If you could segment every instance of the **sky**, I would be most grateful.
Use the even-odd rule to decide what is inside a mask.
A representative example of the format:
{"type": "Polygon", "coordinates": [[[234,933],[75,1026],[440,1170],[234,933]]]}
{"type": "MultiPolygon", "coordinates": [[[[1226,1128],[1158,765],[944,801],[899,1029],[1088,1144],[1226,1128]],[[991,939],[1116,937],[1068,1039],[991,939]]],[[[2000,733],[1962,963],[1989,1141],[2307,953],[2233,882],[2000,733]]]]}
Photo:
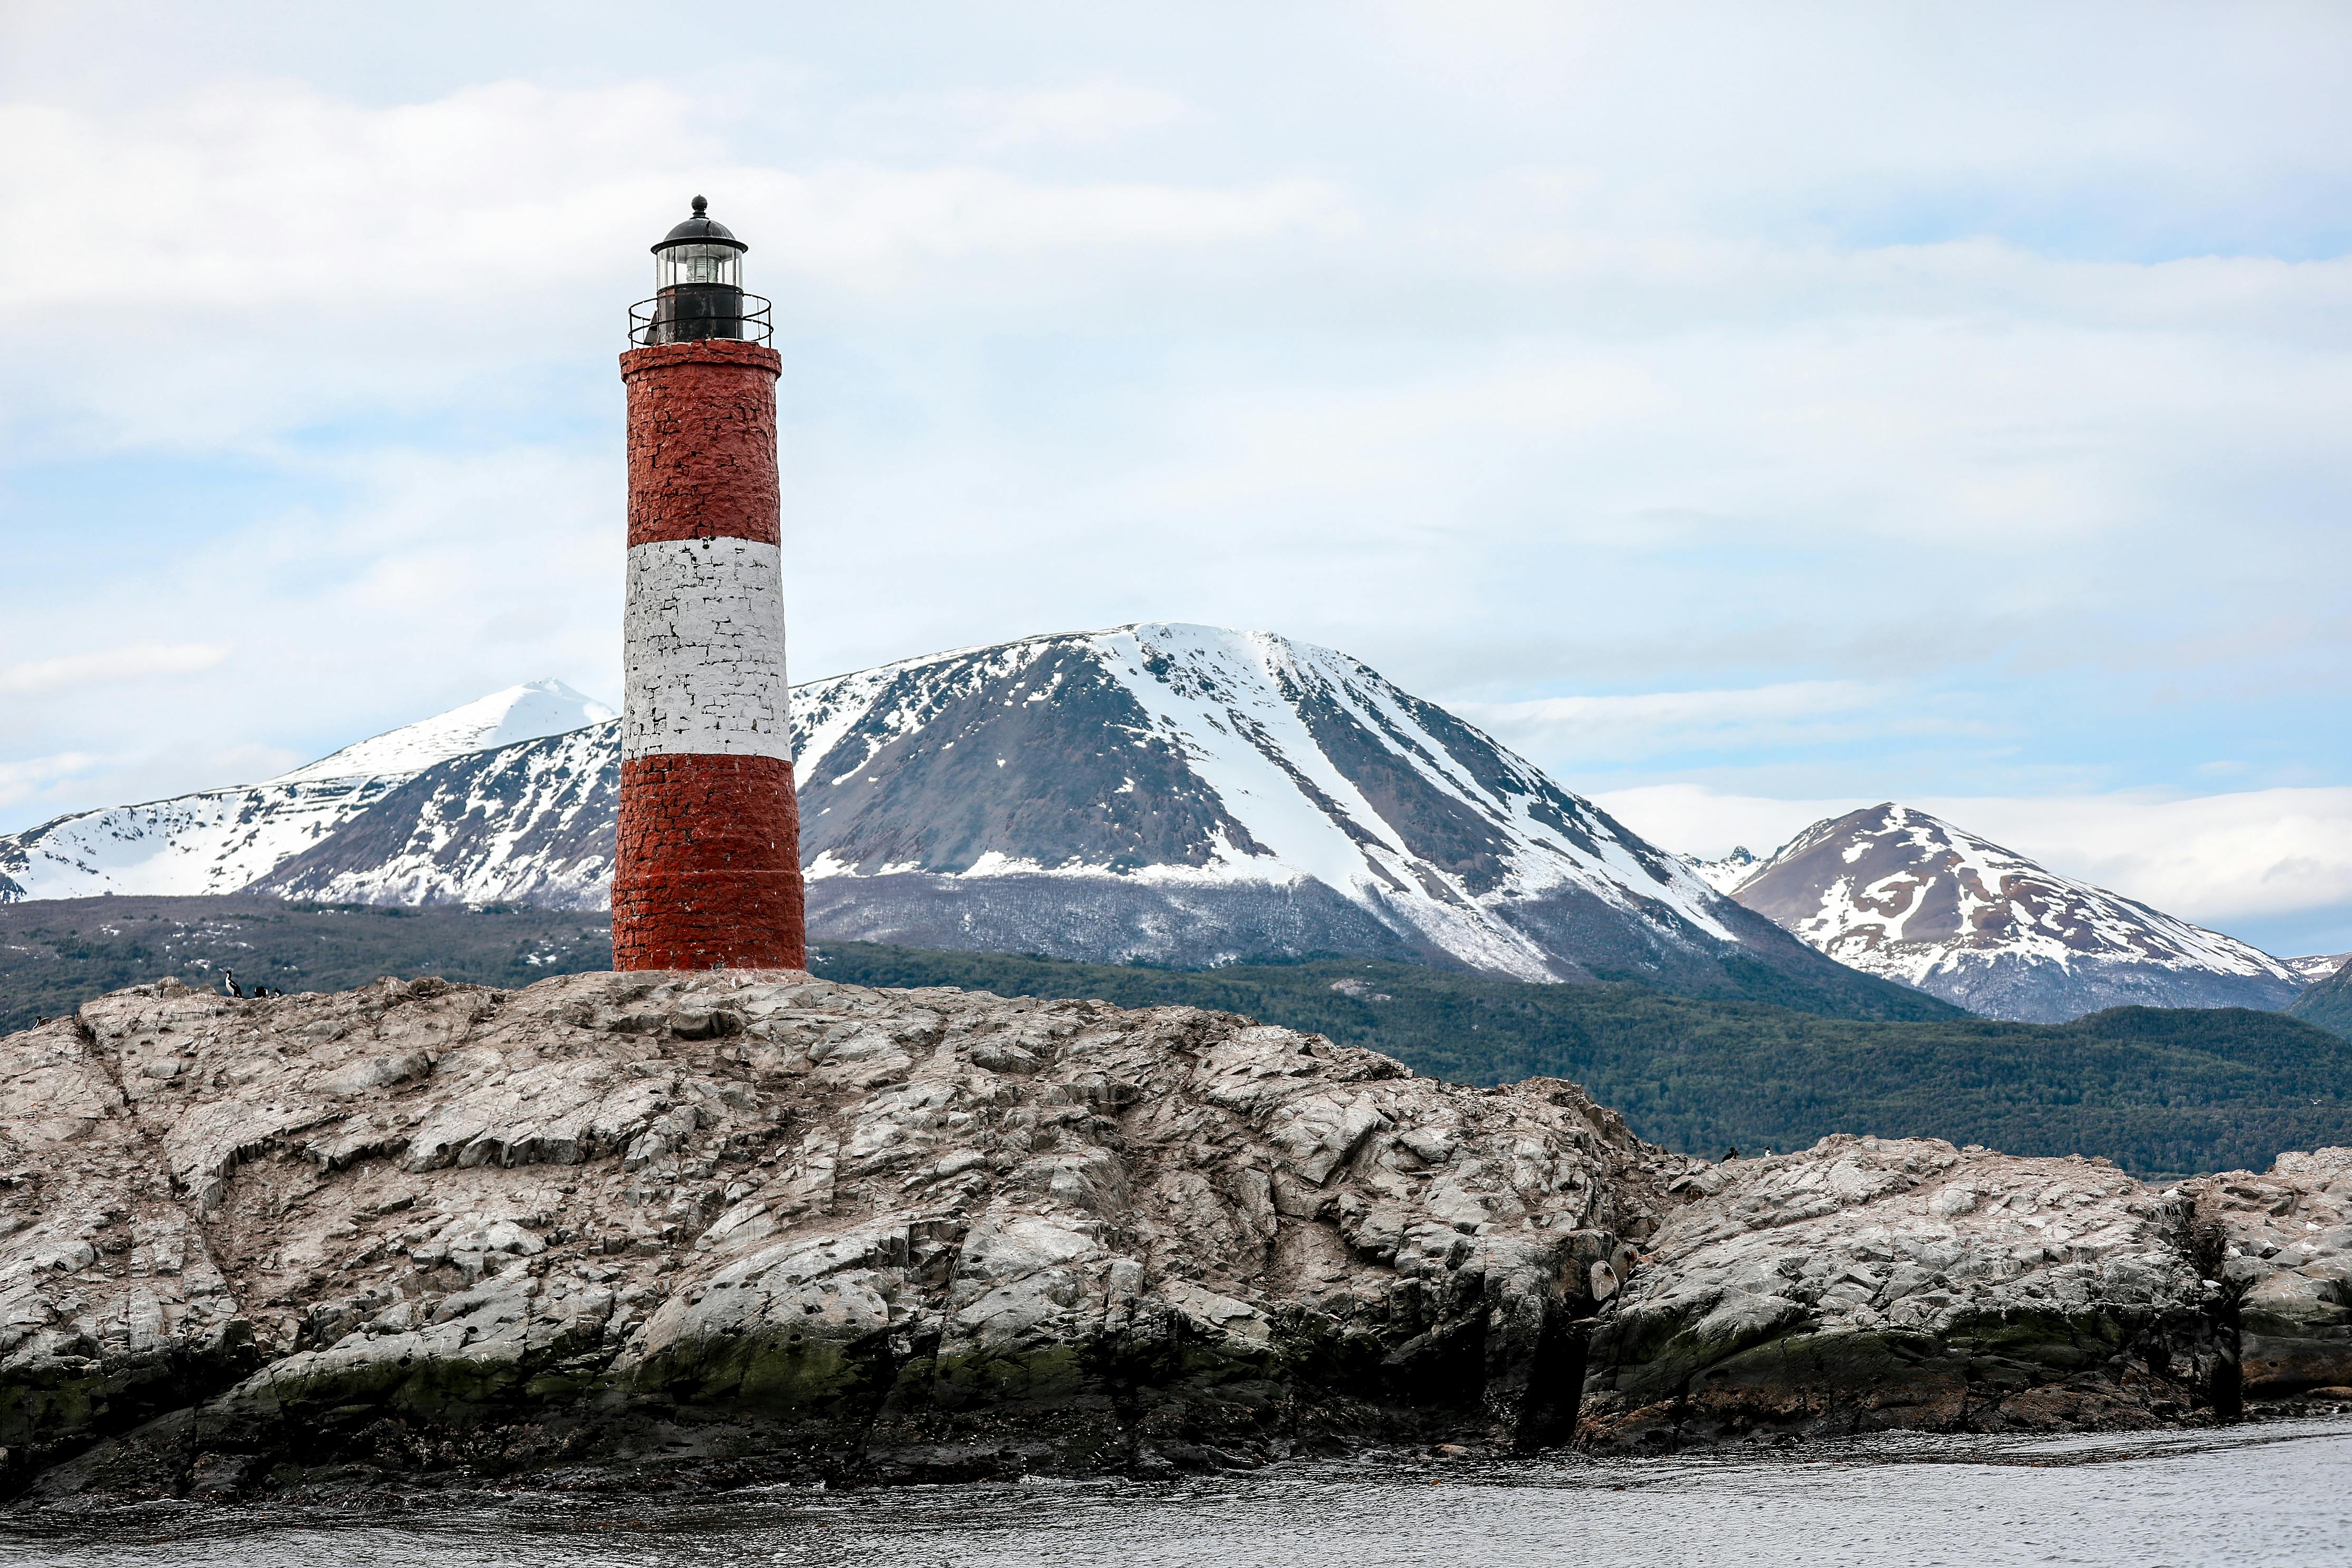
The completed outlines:
{"type": "Polygon", "coordinates": [[[1770,848],[1820,816],[1891,798],[2284,955],[2352,947],[2352,7],[2305,5],[1255,4],[766,5],[687,26],[647,5],[0,3],[0,832],[67,812],[255,779],[513,682],[551,676],[616,699],[625,495],[618,353],[657,239],[698,193],[748,242],[747,284],[775,300],[793,668],[804,678],[1029,634],[1162,618],[1267,629],[1342,649],[1478,723],[1670,849],[1770,848]]]}

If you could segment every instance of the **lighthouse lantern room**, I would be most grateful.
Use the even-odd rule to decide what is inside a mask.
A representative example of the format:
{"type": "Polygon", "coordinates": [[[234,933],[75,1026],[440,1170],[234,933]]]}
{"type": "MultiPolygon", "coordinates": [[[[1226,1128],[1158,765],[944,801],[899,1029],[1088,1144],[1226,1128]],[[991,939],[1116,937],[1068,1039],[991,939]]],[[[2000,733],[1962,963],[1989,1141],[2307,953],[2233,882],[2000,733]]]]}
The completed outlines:
{"type": "Polygon", "coordinates": [[[691,216],[674,226],[652,249],[656,261],[656,296],[632,310],[631,342],[641,346],[719,339],[769,341],[768,300],[742,289],[742,256],[750,247],[724,225],[709,216],[706,198],[694,196],[691,216]]]}

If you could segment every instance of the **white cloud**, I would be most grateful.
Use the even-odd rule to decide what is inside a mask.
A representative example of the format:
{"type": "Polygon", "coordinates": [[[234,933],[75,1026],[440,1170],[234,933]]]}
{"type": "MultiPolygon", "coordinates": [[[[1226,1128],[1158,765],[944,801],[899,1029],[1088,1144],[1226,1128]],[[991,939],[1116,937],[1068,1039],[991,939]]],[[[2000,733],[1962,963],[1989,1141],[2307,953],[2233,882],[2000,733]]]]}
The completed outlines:
{"type": "Polygon", "coordinates": [[[1010,94],[988,92],[957,94],[952,101],[982,126],[978,145],[982,152],[992,152],[1044,142],[1092,143],[1181,123],[1197,111],[1182,96],[1160,89],[1112,81],[1094,81],[1072,87],[1010,94]]]}
{"type": "Polygon", "coordinates": [[[215,668],[230,656],[231,645],[215,643],[164,645],[138,645],[26,661],[0,668],[0,693],[47,693],[90,685],[197,673],[215,668]]]}
{"type": "Polygon", "coordinates": [[[1198,107],[1178,93],[1160,88],[1114,79],[1099,79],[1069,86],[1013,91],[977,89],[902,96],[852,107],[843,117],[842,134],[875,153],[955,159],[1044,147],[1096,147],[1142,132],[1182,124],[1199,115],[1198,107]]]}
{"type": "Polygon", "coordinates": [[[0,805],[13,806],[37,797],[41,792],[64,781],[74,779],[89,772],[98,759],[87,753],[66,752],[12,761],[0,761],[0,805]]]}
{"type": "MultiPolygon", "coordinates": [[[[0,326],[38,337],[68,312],[100,312],[118,342],[136,342],[141,374],[125,377],[113,355],[51,356],[0,374],[0,418],[27,432],[22,449],[263,449],[325,420],[403,418],[576,378],[581,358],[617,350],[621,309],[651,288],[647,247],[698,191],[752,244],[750,284],[777,300],[787,335],[875,312],[963,334],[990,316],[1045,321],[1108,295],[1127,301],[1142,282],[1287,239],[1320,247],[1355,229],[1348,197],[1328,179],[1299,175],[1231,182],[1034,176],[955,157],[907,167],[838,157],[748,160],[729,148],[697,96],[652,82],[565,89],[511,80],[468,87],[426,101],[373,108],[280,80],[207,87],[177,100],[109,114],[46,103],[0,103],[0,136],[24,174],[0,188],[0,326]],[[54,225],[98,189],[107,193],[107,241],[60,259],[54,225]]],[[[1137,122],[1176,111],[1160,94],[1099,86],[997,97],[998,118],[1026,125],[1137,122]]]]}
{"type": "Polygon", "coordinates": [[[1955,727],[1917,710],[1888,712],[1904,700],[1899,688],[1854,680],[1821,680],[1740,689],[1548,698],[1508,703],[1458,702],[1458,710],[1520,751],[1548,759],[1554,771],[1571,776],[1580,766],[1685,752],[1784,747],[1891,730],[1945,731],[1955,727]]]}

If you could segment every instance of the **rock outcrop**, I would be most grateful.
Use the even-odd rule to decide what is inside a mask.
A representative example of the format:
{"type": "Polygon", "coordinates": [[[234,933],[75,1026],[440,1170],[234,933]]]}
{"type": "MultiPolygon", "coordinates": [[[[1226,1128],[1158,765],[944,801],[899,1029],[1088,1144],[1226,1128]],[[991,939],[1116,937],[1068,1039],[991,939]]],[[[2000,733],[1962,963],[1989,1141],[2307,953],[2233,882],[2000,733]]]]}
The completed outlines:
{"type": "Polygon", "coordinates": [[[2216,1289],[2199,1274],[2188,1247],[2189,1201],[2156,1194],[2104,1161],[2021,1159],[1933,1141],[1839,1137],[1801,1154],[1737,1162],[1682,1179],[1699,1196],[1667,1220],[1633,1288],[1593,1340],[1594,1383],[1584,1409],[1587,1443],[1611,1446],[1773,1433],[1910,1428],[1979,1430],[2127,1426],[2184,1416],[2203,1400],[2221,1352],[2214,1333],[2216,1289]]]}
{"type": "Polygon", "coordinates": [[[2206,1260],[2225,1281],[2228,1315],[2236,1332],[2244,1391],[2251,1397],[2291,1395],[2325,1388],[2335,1397],[2352,1399],[2352,1148],[2283,1153],[2265,1175],[2238,1171],[2187,1184],[2182,1192],[2196,1203],[2206,1260]]]}
{"type": "Polygon", "coordinates": [[[1620,1446],[1786,1431],[2145,1424],[2193,1417],[2233,1375],[2239,1334],[2255,1394],[2352,1383],[2340,1270],[2348,1153],[2336,1150],[2159,1195],[2099,1162],[2016,1160],[1934,1142],[1832,1139],[1802,1154],[1711,1165],[1644,1144],[1570,1083],[1542,1079],[1487,1091],[1414,1078],[1391,1059],[1224,1014],[836,985],[796,973],[572,975],[506,994],[429,980],[264,1002],[141,986],[0,1043],[0,1482],[9,1490],[197,1492],[460,1472],[588,1480],[882,1479],[1230,1466],[1379,1443],[1620,1446]]]}
{"type": "Polygon", "coordinates": [[[229,1486],[287,1466],[529,1468],[638,1460],[881,1477],[1235,1463],[1305,1443],[1394,1437],[1559,1440],[1573,1413],[1572,1326],[1654,1217],[1649,1195],[1693,1164],[1643,1144],[1565,1082],[1483,1091],[1415,1079],[1389,1058],[1225,1015],[840,986],[790,973],[569,976],[510,994],[425,981],[333,994],[244,1002],[166,985],[120,992],[0,1047],[8,1116],[0,1128],[0,1445],[19,1484],[229,1486]]]}

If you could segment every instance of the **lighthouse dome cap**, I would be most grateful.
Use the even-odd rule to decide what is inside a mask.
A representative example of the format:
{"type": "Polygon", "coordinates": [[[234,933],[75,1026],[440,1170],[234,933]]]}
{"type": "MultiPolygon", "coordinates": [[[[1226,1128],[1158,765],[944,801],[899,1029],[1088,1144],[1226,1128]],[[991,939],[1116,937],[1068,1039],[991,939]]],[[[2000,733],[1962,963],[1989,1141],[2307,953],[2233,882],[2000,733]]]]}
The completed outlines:
{"type": "Polygon", "coordinates": [[[675,246],[692,244],[713,244],[729,246],[740,252],[748,251],[748,245],[737,238],[728,227],[707,216],[707,198],[698,195],[692,198],[692,216],[676,225],[663,238],[650,248],[656,253],[675,246]]]}

